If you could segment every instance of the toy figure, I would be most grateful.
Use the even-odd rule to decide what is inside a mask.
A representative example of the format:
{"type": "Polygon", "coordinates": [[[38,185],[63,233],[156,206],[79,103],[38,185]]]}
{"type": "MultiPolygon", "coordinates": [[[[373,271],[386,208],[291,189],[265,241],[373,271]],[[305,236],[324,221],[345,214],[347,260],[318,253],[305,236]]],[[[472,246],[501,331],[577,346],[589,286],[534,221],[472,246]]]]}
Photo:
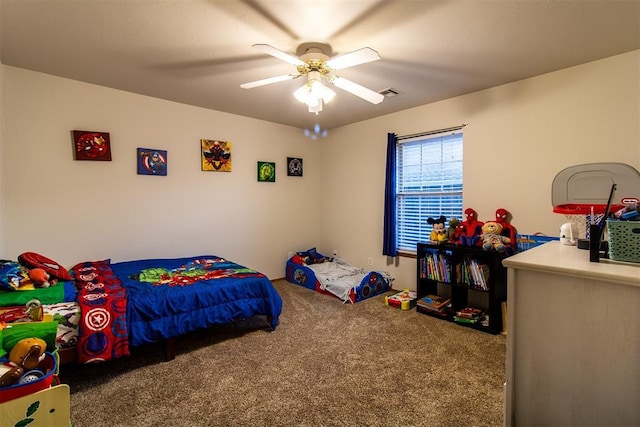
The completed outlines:
{"type": "Polygon", "coordinates": [[[448,240],[447,235],[447,231],[445,227],[446,217],[442,216],[436,219],[432,218],[428,218],[427,222],[433,226],[433,229],[430,234],[430,238],[431,242],[438,244],[445,244],[448,240]]]}
{"type": "Polygon", "coordinates": [[[449,225],[447,231],[447,238],[450,243],[454,243],[457,239],[455,238],[456,230],[456,229],[459,224],[459,220],[456,218],[451,218],[449,221],[449,225]]]}
{"type": "Polygon", "coordinates": [[[502,235],[510,239],[509,246],[514,249],[515,249],[517,242],[517,232],[515,228],[510,223],[510,214],[506,209],[500,208],[496,210],[496,220],[502,227],[502,235]]]}
{"type": "Polygon", "coordinates": [[[495,250],[499,252],[505,252],[506,248],[504,243],[509,244],[511,240],[509,238],[502,235],[503,228],[498,222],[494,221],[488,221],[482,225],[482,248],[487,251],[495,250]]]}
{"type": "Polygon", "coordinates": [[[465,227],[465,231],[464,235],[460,236],[460,245],[467,246],[478,246],[480,242],[480,235],[483,233],[481,228],[484,223],[477,220],[477,212],[471,208],[467,208],[464,213],[466,220],[460,223],[465,227]]]}
{"type": "Polygon", "coordinates": [[[49,280],[50,276],[44,269],[40,268],[36,268],[29,270],[29,277],[36,287],[42,288],[46,288],[52,285],[49,280]]]}
{"type": "Polygon", "coordinates": [[[452,243],[458,245],[465,245],[464,241],[466,240],[466,226],[462,223],[458,223],[458,224],[455,229],[454,232],[452,243]]]}

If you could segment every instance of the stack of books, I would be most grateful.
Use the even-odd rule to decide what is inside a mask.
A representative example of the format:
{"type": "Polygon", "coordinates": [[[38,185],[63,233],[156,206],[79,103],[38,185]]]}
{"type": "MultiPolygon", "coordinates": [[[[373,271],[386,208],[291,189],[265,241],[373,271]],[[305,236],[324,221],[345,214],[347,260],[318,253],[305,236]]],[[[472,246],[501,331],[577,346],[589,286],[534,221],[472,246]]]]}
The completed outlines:
{"type": "Polygon", "coordinates": [[[460,323],[471,324],[475,324],[480,322],[484,319],[485,315],[484,311],[478,308],[471,307],[467,307],[455,312],[454,321],[460,323]]]}
{"type": "Polygon", "coordinates": [[[442,315],[447,315],[451,300],[450,298],[443,297],[436,295],[428,295],[416,301],[418,306],[425,311],[435,314],[442,315]]]}

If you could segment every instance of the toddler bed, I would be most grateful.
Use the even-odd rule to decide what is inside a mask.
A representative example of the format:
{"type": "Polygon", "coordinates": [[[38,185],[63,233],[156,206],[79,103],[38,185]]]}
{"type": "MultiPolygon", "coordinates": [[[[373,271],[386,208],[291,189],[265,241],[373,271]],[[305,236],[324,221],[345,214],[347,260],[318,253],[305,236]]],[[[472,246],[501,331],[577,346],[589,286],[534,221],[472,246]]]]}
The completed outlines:
{"type": "MultiPolygon", "coordinates": [[[[68,330],[75,327],[58,328],[57,335],[68,339],[67,344],[57,341],[61,362],[70,361],[85,363],[104,361],[128,355],[130,347],[164,341],[167,360],[175,358],[175,340],[178,336],[200,329],[258,315],[266,316],[268,329],[275,330],[282,308],[282,300],[269,279],[264,274],[211,254],[193,257],[166,259],[150,259],[113,263],[108,260],[81,262],[68,271],[74,278],[72,284],[78,295],[71,302],[77,306],[79,315],[70,314],[74,309],[68,305],[57,308],[65,313],[58,315],[59,325],[77,320],[77,334],[73,339],[68,330]]],[[[44,312],[54,313],[55,308],[47,305],[44,312]]],[[[3,296],[7,292],[0,292],[0,305],[3,296]]]]}
{"type": "Polygon", "coordinates": [[[328,295],[333,296],[345,302],[355,303],[384,293],[390,290],[393,279],[388,273],[379,271],[369,271],[356,267],[337,257],[328,257],[317,252],[315,248],[305,251],[296,253],[286,262],[286,281],[328,295]]]}

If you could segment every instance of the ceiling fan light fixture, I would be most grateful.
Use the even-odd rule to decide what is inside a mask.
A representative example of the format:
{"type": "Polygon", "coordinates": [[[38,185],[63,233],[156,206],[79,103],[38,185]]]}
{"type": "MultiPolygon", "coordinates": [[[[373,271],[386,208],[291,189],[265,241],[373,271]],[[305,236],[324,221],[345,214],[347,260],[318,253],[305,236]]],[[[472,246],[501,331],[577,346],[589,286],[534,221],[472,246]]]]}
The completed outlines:
{"type": "Polygon", "coordinates": [[[332,50],[329,44],[309,42],[299,45],[297,52],[297,57],[266,44],[254,44],[253,48],[284,61],[296,67],[297,73],[269,78],[242,84],[241,87],[247,89],[296,78],[302,76],[307,76],[307,82],[294,92],[294,96],[301,102],[306,104],[311,112],[318,114],[323,109],[323,104],[331,101],[337,94],[327,86],[333,85],[374,104],[381,103],[385,96],[356,83],[333,74],[333,71],[371,62],[381,59],[377,52],[368,47],[359,49],[355,51],[332,57],[332,50]]]}
{"type": "Polygon", "coordinates": [[[335,97],[336,93],[322,83],[320,73],[316,71],[311,71],[308,76],[308,80],[306,84],[297,89],[294,93],[295,98],[308,106],[310,112],[317,114],[322,111],[323,103],[326,103],[330,101],[335,97]]]}
{"type": "Polygon", "coordinates": [[[294,92],[295,98],[308,106],[308,111],[312,113],[318,114],[323,108],[323,102],[322,97],[319,97],[314,94],[310,83],[306,83],[294,92]]]}
{"type": "Polygon", "coordinates": [[[319,112],[321,112],[323,108],[323,104],[321,99],[319,100],[318,100],[317,104],[313,105],[308,105],[308,111],[311,113],[319,114],[319,112]]]}

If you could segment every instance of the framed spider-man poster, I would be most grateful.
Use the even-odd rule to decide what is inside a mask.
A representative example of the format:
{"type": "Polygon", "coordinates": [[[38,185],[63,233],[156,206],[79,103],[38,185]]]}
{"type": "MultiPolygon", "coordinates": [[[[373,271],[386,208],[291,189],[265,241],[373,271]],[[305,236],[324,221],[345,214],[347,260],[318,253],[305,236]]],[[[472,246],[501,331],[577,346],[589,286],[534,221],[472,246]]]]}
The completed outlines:
{"type": "Polygon", "coordinates": [[[231,172],[232,167],[231,156],[231,142],[215,140],[201,139],[201,155],[202,171],[208,171],[231,172]]]}
{"type": "Polygon", "coordinates": [[[74,158],[76,160],[107,161],[112,161],[109,133],[103,132],[73,130],[74,158]]]}
{"type": "Polygon", "coordinates": [[[137,148],[137,173],[143,175],[152,175],[167,176],[167,151],[165,150],[142,148],[137,148]]]}

